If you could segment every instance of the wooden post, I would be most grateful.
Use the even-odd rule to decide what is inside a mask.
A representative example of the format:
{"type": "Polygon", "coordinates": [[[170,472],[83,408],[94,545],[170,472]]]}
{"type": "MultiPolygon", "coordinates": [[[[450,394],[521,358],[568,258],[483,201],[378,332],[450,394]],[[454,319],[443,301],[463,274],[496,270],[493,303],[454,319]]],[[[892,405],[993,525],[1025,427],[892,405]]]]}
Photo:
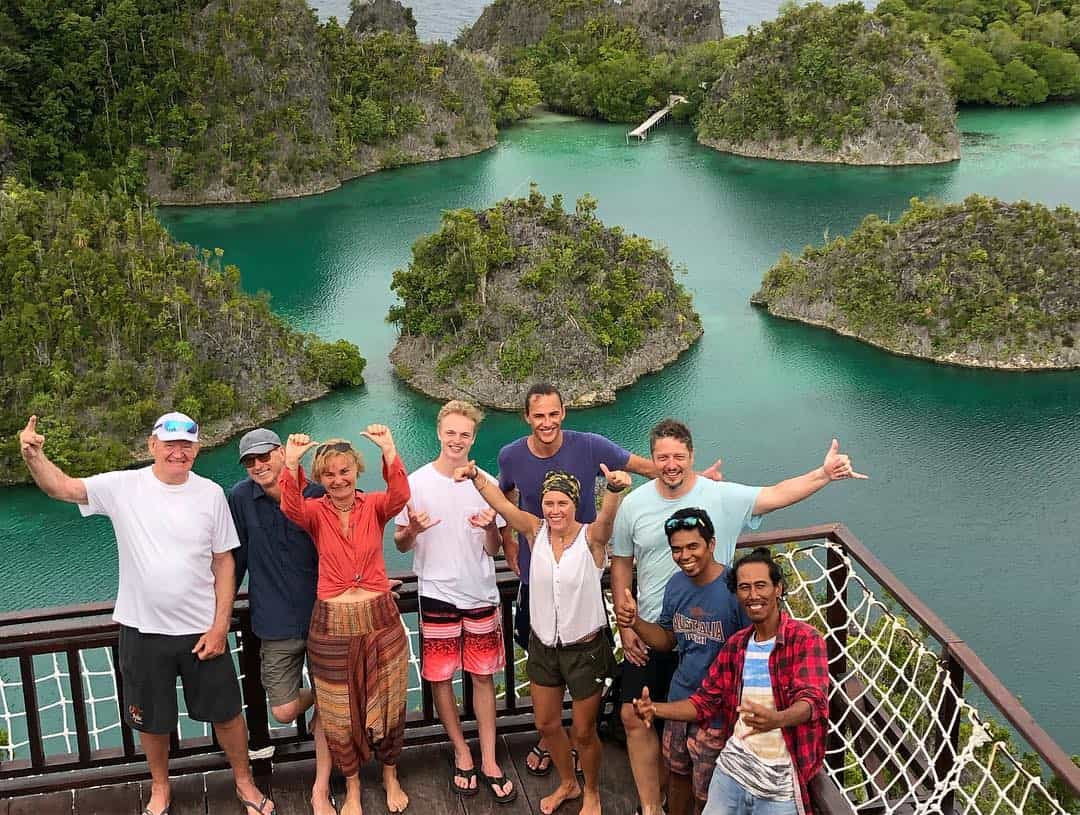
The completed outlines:
{"type": "MultiPolygon", "coordinates": [[[[846,649],[848,620],[847,597],[847,585],[849,574],[843,551],[831,547],[827,550],[826,619],[829,631],[826,641],[829,673],[831,684],[835,689],[841,687],[847,671],[846,649]]],[[[844,741],[842,735],[830,728],[827,741],[826,760],[841,787],[845,786],[844,777],[844,741]]],[[[832,692],[830,696],[829,715],[831,725],[838,726],[843,720],[846,712],[841,693],[832,692]]]]}
{"type": "MultiPolygon", "coordinates": [[[[947,643],[942,646],[942,660],[946,671],[943,677],[942,698],[938,708],[938,722],[939,732],[938,753],[935,763],[935,773],[938,779],[944,778],[952,769],[959,750],[960,720],[958,700],[962,698],[965,675],[963,667],[954,654],[950,645],[947,643]],[[947,740],[949,747],[945,749],[947,740]]],[[[942,800],[942,812],[947,815],[954,811],[954,792],[950,790],[942,800]]]]}

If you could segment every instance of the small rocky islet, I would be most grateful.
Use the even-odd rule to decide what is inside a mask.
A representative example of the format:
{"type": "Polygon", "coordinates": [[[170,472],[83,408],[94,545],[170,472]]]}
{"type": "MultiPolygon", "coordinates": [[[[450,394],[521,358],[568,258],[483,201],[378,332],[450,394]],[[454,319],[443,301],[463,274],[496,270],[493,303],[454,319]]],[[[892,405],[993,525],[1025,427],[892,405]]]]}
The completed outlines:
{"type": "Polygon", "coordinates": [[[752,302],[776,316],[829,328],[895,353],[953,365],[1014,370],[1080,369],[1080,213],[1064,205],[1053,209],[1024,201],[1012,203],[975,195],[957,204],[928,203],[916,199],[895,224],[869,215],[856,230],[821,247],[807,247],[797,258],[786,254],[767,272],[752,302]]]}
{"type": "Polygon", "coordinates": [[[410,266],[395,272],[392,285],[401,301],[390,310],[389,318],[401,332],[390,358],[400,379],[435,399],[464,398],[489,407],[518,411],[531,381],[557,381],[567,404],[582,407],[614,401],[615,391],[672,362],[702,334],[701,320],[693,309],[690,296],[675,279],[668,253],[644,238],[605,225],[595,216],[596,200],[585,195],[570,212],[557,194],[549,201],[534,187],[527,198],[505,200],[482,212],[467,209],[445,212],[440,230],[416,241],[410,266]]]}
{"type": "Polygon", "coordinates": [[[864,11],[858,2],[829,8],[815,3],[791,9],[738,39],[734,59],[712,87],[697,119],[698,141],[721,151],[755,158],[864,165],[898,165],[944,163],[961,158],[954,102],[938,57],[900,23],[890,23],[864,11]]]}

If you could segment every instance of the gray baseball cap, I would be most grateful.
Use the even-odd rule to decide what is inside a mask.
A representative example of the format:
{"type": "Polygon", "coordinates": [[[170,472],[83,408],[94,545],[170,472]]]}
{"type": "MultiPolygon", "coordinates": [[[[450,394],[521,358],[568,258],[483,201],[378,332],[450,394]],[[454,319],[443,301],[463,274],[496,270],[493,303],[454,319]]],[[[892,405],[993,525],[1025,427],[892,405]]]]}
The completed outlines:
{"type": "Polygon", "coordinates": [[[239,442],[239,456],[241,460],[248,454],[261,454],[282,446],[280,438],[274,431],[263,428],[257,428],[245,434],[239,442]]]}

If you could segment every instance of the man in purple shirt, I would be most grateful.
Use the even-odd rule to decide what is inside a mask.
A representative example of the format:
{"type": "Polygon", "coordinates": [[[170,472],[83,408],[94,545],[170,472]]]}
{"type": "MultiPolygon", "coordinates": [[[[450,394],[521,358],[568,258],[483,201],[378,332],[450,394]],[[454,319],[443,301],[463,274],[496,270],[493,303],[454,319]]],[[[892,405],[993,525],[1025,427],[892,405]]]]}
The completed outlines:
{"type": "MultiPolygon", "coordinates": [[[[574,474],[581,486],[581,498],[578,504],[577,521],[590,524],[596,517],[595,487],[602,463],[610,470],[624,470],[651,478],[656,476],[652,460],[631,453],[603,436],[593,433],[561,429],[566,414],[561,395],[553,385],[539,382],[530,388],[525,399],[524,418],[531,428],[531,434],[504,446],[498,455],[499,485],[509,499],[516,490],[519,507],[538,516],[542,515],[540,504],[540,486],[550,470],[561,470],[574,474]]],[[[515,538],[509,526],[504,529],[504,550],[509,564],[519,575],[521,583],[515,620],[515,642],[527,649],[530,629],[528,593],[530,550],[523,538],[515,538]]],[[[527,768],[534,775],[547,775],[551,768],[551,760],[541,740],[527,758],[527,768]]]]}

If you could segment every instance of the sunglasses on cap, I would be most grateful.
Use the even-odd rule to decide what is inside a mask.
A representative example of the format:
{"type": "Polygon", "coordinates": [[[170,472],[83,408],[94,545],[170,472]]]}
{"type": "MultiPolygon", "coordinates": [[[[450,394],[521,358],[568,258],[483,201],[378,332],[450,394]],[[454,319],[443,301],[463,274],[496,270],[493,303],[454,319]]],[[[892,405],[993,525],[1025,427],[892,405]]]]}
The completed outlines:
{"type": "Polygon", "coordinates": [[[193,421],[184,421],[173,419],[169,419],[162,422],[158,422],[153,428],[155,431],[161,429],[169,433],[180,432],[192,434],[197,434],[199,427],[197,423],[193,421]]]}
{"type": "Polygon", "coordinates": [[[249,454],[242,457],[240,461],[241,465],[246,468],[250,468],[254,466],[256,462],[261,463],[266,463],[270,460],[273,450],[257,454],[249,454]]]}
{"type": "Polygon", "coordinates": [[[315,451],[315,456],[317,457],[329,451],[341,453],[349,452],[353,449],[352,446],[349,442],[338,442],[330,444],[322,444],[317,447],[315,451]]]}
{"type": "Polygon", "coordinates": [[[671,533],[677,530],[683,530],[694,529],[700,527],[704,534],[707,527],[707,521],[700,517],[691,515],[683,517],[673,517],[666,520],[664,526],[666,532],[671,533]]]}

